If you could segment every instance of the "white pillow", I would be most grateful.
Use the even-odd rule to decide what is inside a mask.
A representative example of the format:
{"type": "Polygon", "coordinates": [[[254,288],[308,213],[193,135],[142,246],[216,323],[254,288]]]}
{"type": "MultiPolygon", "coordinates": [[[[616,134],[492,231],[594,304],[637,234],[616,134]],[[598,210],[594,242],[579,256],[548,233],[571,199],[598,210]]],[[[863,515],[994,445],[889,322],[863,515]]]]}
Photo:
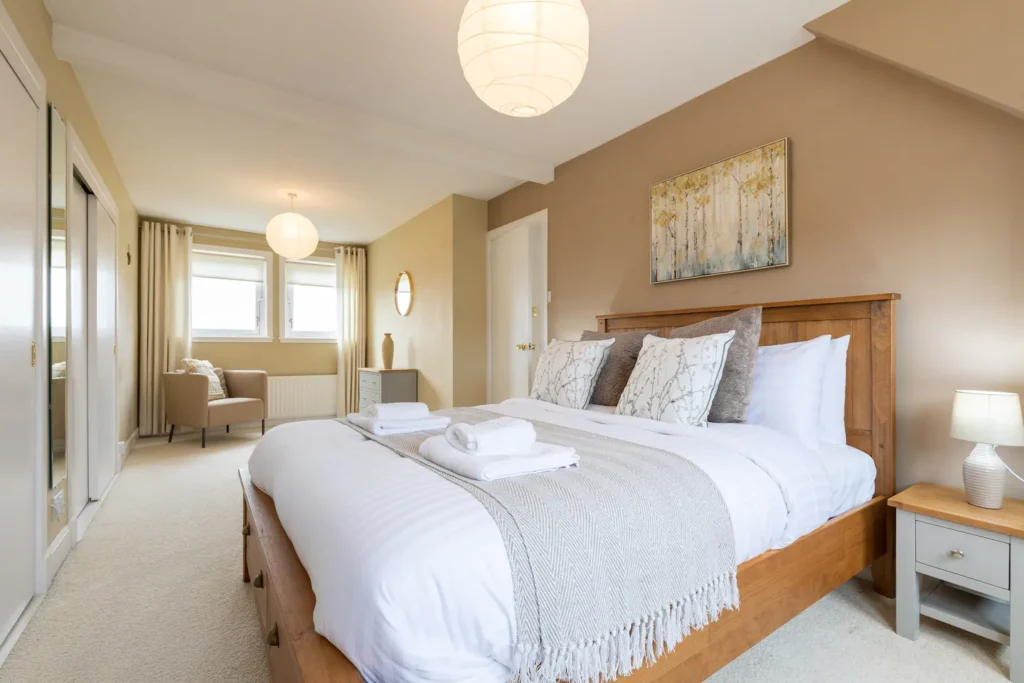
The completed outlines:
{"type": "Polygon", "coordinates": [[[847,356],[850,339],[850,334],[843,337],[831,340],[830,349],[826,362],[823,379],[821,407],[818,429],[819,440],[826,443],[846,445],[845,410],[845,394],[847,374],[847,356]]]}
{"type": "Polygon", "coordinates": [[[569,408],[584,409],[588,404],[601,369],[608,355],[609,347],[615,342],[615,338],[605,340],[572,342],[553,339],[540,357],[535,374],[531,398],[545,401],[569,408]]]}
{"type": "Polygon", "coordinates": [[[616,408],[617,414],[702,427],[706,427],[708,414],[722,377],[726,357],[736,331],[724,333],[692,338],[664,339],[651,335],[645,337],[636,363],[616,408]]]}
{"type": "Polygon", "coordinates": [[[811,450],[817,450],[819,441],[818,428],[821,412],[823,377],[831,346],[828,334],[806,342],[760,347],[755,367],[751,399],[747,412],[746,423],[764,426],[793,436],[811,450]]]}

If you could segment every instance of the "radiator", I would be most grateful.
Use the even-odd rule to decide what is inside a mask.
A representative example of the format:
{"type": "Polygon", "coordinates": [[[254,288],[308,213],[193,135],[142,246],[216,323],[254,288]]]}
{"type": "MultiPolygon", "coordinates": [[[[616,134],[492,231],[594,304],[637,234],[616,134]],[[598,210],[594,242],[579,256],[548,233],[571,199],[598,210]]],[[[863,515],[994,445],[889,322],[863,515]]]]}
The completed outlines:
{"type": "Polygon", "coordinates": [[[336,416],[337,394],[337,375],[309,375],[307,376],[272,376],[268,378],[269,383],[268,390],[268,419],[293,419],[327,417],[336,416]]]}

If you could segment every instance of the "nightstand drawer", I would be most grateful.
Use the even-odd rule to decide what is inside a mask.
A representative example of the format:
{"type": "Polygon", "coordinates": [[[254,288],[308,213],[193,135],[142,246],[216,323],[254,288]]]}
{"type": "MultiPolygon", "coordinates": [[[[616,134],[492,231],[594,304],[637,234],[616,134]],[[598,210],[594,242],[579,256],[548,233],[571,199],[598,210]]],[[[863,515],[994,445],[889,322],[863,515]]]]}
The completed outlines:
{"type": "Polygon", "coordinates": [[[371,390],[379,392],[380,388],[380,376],[378,373],[368,372],[360,372],[360,390],[371,390]]]}
{"type": "Polygon", "coordinates": [[[969,533],[917,520],[916,527],[916,558],[917,562],[973,579],[1004,589],[1009,589],[1009,544],[969,533]]]}

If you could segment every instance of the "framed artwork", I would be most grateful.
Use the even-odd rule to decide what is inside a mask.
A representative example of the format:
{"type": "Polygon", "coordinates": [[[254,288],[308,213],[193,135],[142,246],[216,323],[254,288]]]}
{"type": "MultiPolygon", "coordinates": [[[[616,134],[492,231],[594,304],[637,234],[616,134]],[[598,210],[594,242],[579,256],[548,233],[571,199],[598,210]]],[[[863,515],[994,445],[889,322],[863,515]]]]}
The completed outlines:
{"type": "Polygon", "coordinates": [[[650,190],[651,226],[651,283],[659,283],[789,265],[788,139],[784,138],[730,158],[653,185],[650,190]]]}

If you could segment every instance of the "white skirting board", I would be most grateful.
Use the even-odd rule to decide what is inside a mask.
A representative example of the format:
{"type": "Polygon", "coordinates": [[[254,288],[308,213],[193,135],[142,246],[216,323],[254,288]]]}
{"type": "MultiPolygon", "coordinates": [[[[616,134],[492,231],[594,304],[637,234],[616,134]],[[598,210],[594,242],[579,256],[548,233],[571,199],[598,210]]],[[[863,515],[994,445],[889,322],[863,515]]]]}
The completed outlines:
{"type": "Polygon", "coordinates": [[[306,375],[304,376],[272,376],[268,378],[268,420],[287,420],[322,417],[336,416],[337,394],[337,375],[306,375]]]}
{"type": "Polygon", "coordinates": [[[118,457],[116,465],[116,472],[120,472],[127,457],[133,450],[139,439],[139,433],[138,429],[135,429],[128,439],[118,443],[118,457]]]}

